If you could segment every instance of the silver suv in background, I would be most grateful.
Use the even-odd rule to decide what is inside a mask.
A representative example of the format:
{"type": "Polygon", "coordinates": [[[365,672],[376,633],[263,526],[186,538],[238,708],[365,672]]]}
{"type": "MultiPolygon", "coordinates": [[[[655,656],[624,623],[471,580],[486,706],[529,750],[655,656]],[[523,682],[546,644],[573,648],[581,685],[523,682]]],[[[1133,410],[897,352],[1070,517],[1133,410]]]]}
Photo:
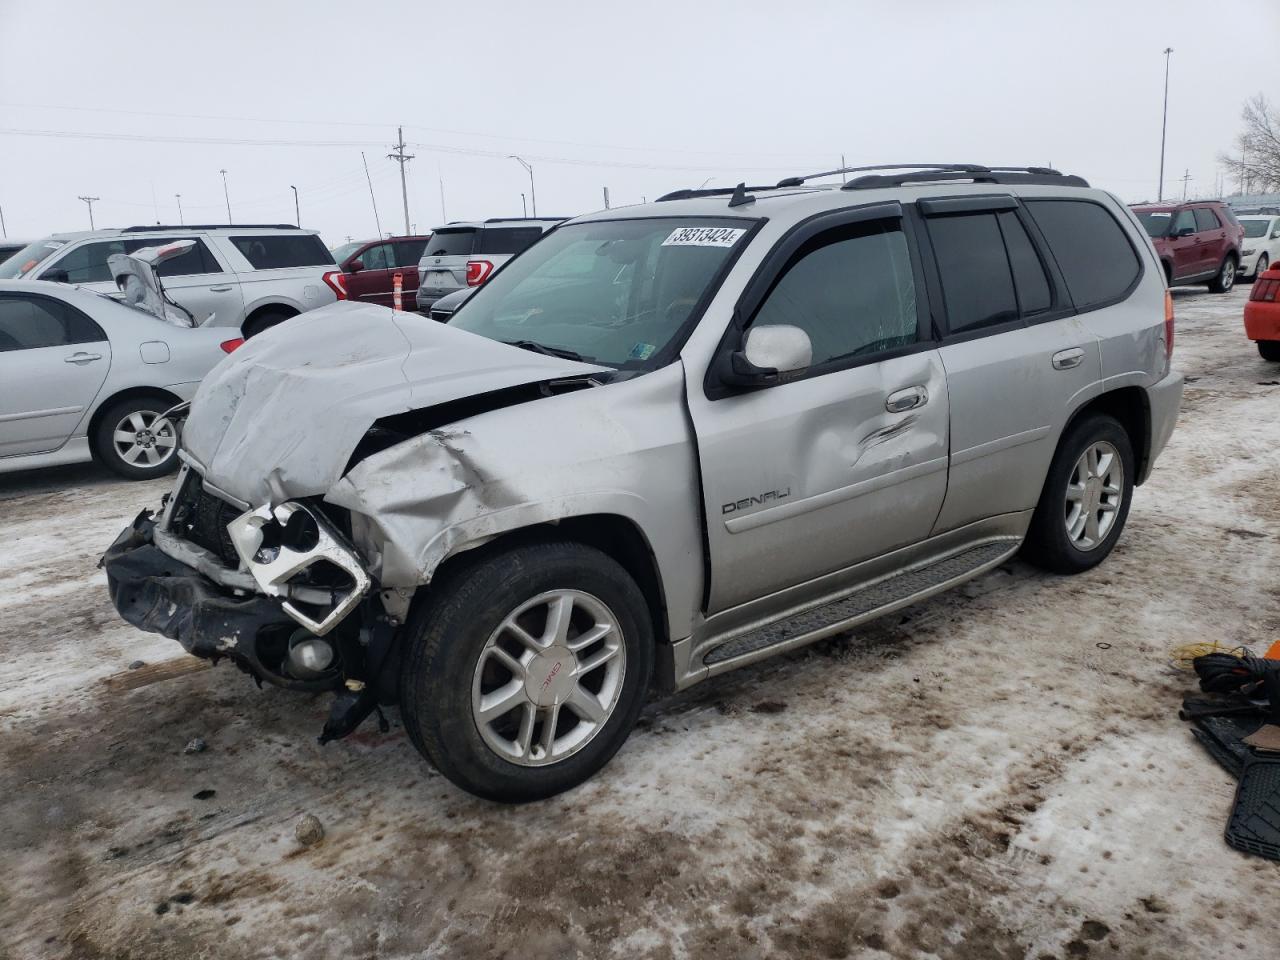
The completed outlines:
{"type": "Polygon", "coordinates": [[[104,560],[114,605],[128,622],[172,637],[197,656],[232,659],[257,677],[286,688],[336,693],[324,738],[343,737],[381,704],[398,703],[411,742],[454,783],[483,796],[511,801],[546,797],[590,777],[623,745],[651,686],[668,692],[850,628],[978,576],[1019,552],[1053,572],[1079,573],[1103,561],[1119,540],[1136,486],[1146,481],[1175,424],[1183,379],[1172,367],[1173,311],[1160,260],[1139,221],[1115,196],[1051,169],[962,165],[850,171],[847,185],[815,183],[832,173],[786,179],[774,187],[679,191],[653,203],[598,212],[561,225],[487,281],[447,323],[423,323],[383,308],[344,303],[312,313],[305,344],[267,334],[226,359],[197,391],[181,442],[185,469],[158,517],[144,511],[109,549],[104,560]],[[362,330],[359,363],[351,362],[351,328],[362,330]]]}
{"type": "Polygon", "coordinates": [[[191,312],[198,324],[238,328],[247,338],[302,312],[334,302],[340,295],[340,270],[316,232],[287,225],[216,225],[166,226],[158,225],[55,234],[32,243],[0,265],[0,279],[48,280],[82,286],[94,292],[112,294],[117,291],[106,260],[114,254],[130,254],[139,249],[160,246],[176,240],[195,240],[195,246],[182,256],[161,264],[158,272],[168,297],[191,312]]]}
{"type": "Polygon", "coordinates": [[[419,284],[416,309],[427,314],[435,300],[461,289],[481,285],[503,264],[541,238],[542,234],[559,224],[564,218],[495,218],[480,222],[454,222],[434,229],[418,266],[419,284]]]}

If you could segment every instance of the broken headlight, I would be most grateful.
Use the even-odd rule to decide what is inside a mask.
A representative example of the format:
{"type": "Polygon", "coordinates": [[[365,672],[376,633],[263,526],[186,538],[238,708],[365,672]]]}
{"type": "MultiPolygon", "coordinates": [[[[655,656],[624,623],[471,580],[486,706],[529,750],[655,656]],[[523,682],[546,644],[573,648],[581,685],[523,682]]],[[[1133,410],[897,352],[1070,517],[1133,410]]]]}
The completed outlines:
{"type": "Polygon", "coordinates": [[[324,635],[348,615],[370,589],[372,581],[356,553],[325,518],[301,503],[288,502],[275,507],[266,504],[246,512],[229,523],[227,529],[237,554],[262,591],[268,596],[287,597],[282,607],[299,624],[316,636],[324,635]]]}

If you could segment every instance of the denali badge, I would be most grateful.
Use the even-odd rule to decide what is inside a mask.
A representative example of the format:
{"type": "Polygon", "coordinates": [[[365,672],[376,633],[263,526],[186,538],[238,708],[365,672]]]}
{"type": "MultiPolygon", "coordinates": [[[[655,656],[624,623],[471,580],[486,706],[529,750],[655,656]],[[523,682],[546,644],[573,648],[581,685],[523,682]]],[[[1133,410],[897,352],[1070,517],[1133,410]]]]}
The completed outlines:
{"type": "Polygon", "coordinates": [[[783,499],[789,496],[791,492],[789,486],[782,490],[773,490],[733,502],[722,504],[722,516],[773,501],[783,499]]]}

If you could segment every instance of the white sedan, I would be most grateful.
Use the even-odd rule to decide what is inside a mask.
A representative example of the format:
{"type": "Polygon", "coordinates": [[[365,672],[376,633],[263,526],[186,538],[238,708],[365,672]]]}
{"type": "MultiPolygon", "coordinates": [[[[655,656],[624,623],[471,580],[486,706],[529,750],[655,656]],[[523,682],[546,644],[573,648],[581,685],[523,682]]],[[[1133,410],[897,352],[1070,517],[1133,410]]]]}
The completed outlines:
{"type": "Polygon", "coordinates": [[[0,280],[0,473],[96,459],[117,473],[132,479],[149,479],[172,471],[177,465],[177,428],[162,413],[191,398],[204,375],[241,342],[226,329],[179,326],[141,307],[127,305],[100,294],[50,281],[0,280]]]}
{"type": "Polygon", "coordinates": [[[1242,245],[1240,268],[1241,276],[1256,278],[1259,274],[1280,261],[1280,216],[1272,215],[1242,215],[1238,217],[1245,231],[1242,245]]]}

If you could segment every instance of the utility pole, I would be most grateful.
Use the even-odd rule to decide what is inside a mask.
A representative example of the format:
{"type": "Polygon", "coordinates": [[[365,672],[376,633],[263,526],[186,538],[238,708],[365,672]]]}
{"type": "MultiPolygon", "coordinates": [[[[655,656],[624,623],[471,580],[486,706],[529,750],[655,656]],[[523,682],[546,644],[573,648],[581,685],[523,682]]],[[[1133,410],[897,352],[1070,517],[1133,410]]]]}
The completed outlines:
{"type": "Polygon", "coordinates": [[[1183,202],[1185,202],[1187,197],[1187,188],[1188,182],[1192,179],[1189,174],[1189,169],[1187,169],[1183,178],[1181,178],[1184,184],[1182,198],[1183,202]]]}
{"type": "Polygon", "coordinates": [[[228,225],[233,223],[229,199],[229,195],[226,177],[227,172],[224,168],[220,170],[224,187],[224,198],[226,202],[226,206],[228,219],[228,225]]]}
{"type": "Polygon", "coordinates": [[[603,193],[604,209],[610,209],[610,198],[609,189],[606,185],[603,189],[603,193]]]}
{"type": "Polygon", "coordinates": [[[441,207],[441,221],[444,223],[448,223],[445,205],[445,194],[442,173],[438,166],[438,177],[440,197],[441,207]]]}
{"type": "Polygon", "coordinates": [[[526,195],[521,191],[522,209],[522,216],[527,217],[527,210],[526,195]]]}
{"type": "Polygon", "coordinates": [[[0,236],[7,238],[7,230],[5,226],[2,206],[0,206],[0,236]]]}
{"type": "Polygon", "coordinates": [[[175,193],[175,197],[177,201],[177,204],[179,216],[179,221],[180,225],[184,225],[183,213],[181,206],[181,193],[175,193]]]}
{"type": "Polygon", "coordinates": [[[397,152],[386,155],[399,163],[402,186],[402,193],[405,227],[405,236],[410,235],[410,223],[407,199],[407,189],[405,165],[409,160],[413,159],[415,155],[409,155],[404,152],[405,146],[403,139],[402,127],[398,127],[398,141],[395,147],[397,152]]]}
{"type": "Polygon", "coordinates": [[[88,207],[91,230],[95,229],[92,208],[92,203],[101,199],[98,197],[80,196],[77,198],[87,203],[88,207]]]}
{"type": "Polygon", "coordinates": [[[291,185],[291,188],[294,194],[295,200],[295,226],[300,226],[300,216],[298,194],[296,186],[291,185]]]}
{"type": "Polygon", "coordinates": [[[508,158],[515,159],[528,172],[531,186],[530,194],[533,216],[537,218],[536,197],[536,189],[534,183],[534,176],[532,166],[520,157],[511,154],[508,158]]]}
{"type": "Polygon", "coordinates": [[[1168,87],[1170,56],[1173,51],[1172,47],[1167,47],[1163,52],[1166,57],[1166,66],[1164,86],[1164,103],[1162,119],[1162,128],[1159,181],[1158,183],[1157,202],[1163,201],[1163,183],[1167,122],[1168,87]]]}

